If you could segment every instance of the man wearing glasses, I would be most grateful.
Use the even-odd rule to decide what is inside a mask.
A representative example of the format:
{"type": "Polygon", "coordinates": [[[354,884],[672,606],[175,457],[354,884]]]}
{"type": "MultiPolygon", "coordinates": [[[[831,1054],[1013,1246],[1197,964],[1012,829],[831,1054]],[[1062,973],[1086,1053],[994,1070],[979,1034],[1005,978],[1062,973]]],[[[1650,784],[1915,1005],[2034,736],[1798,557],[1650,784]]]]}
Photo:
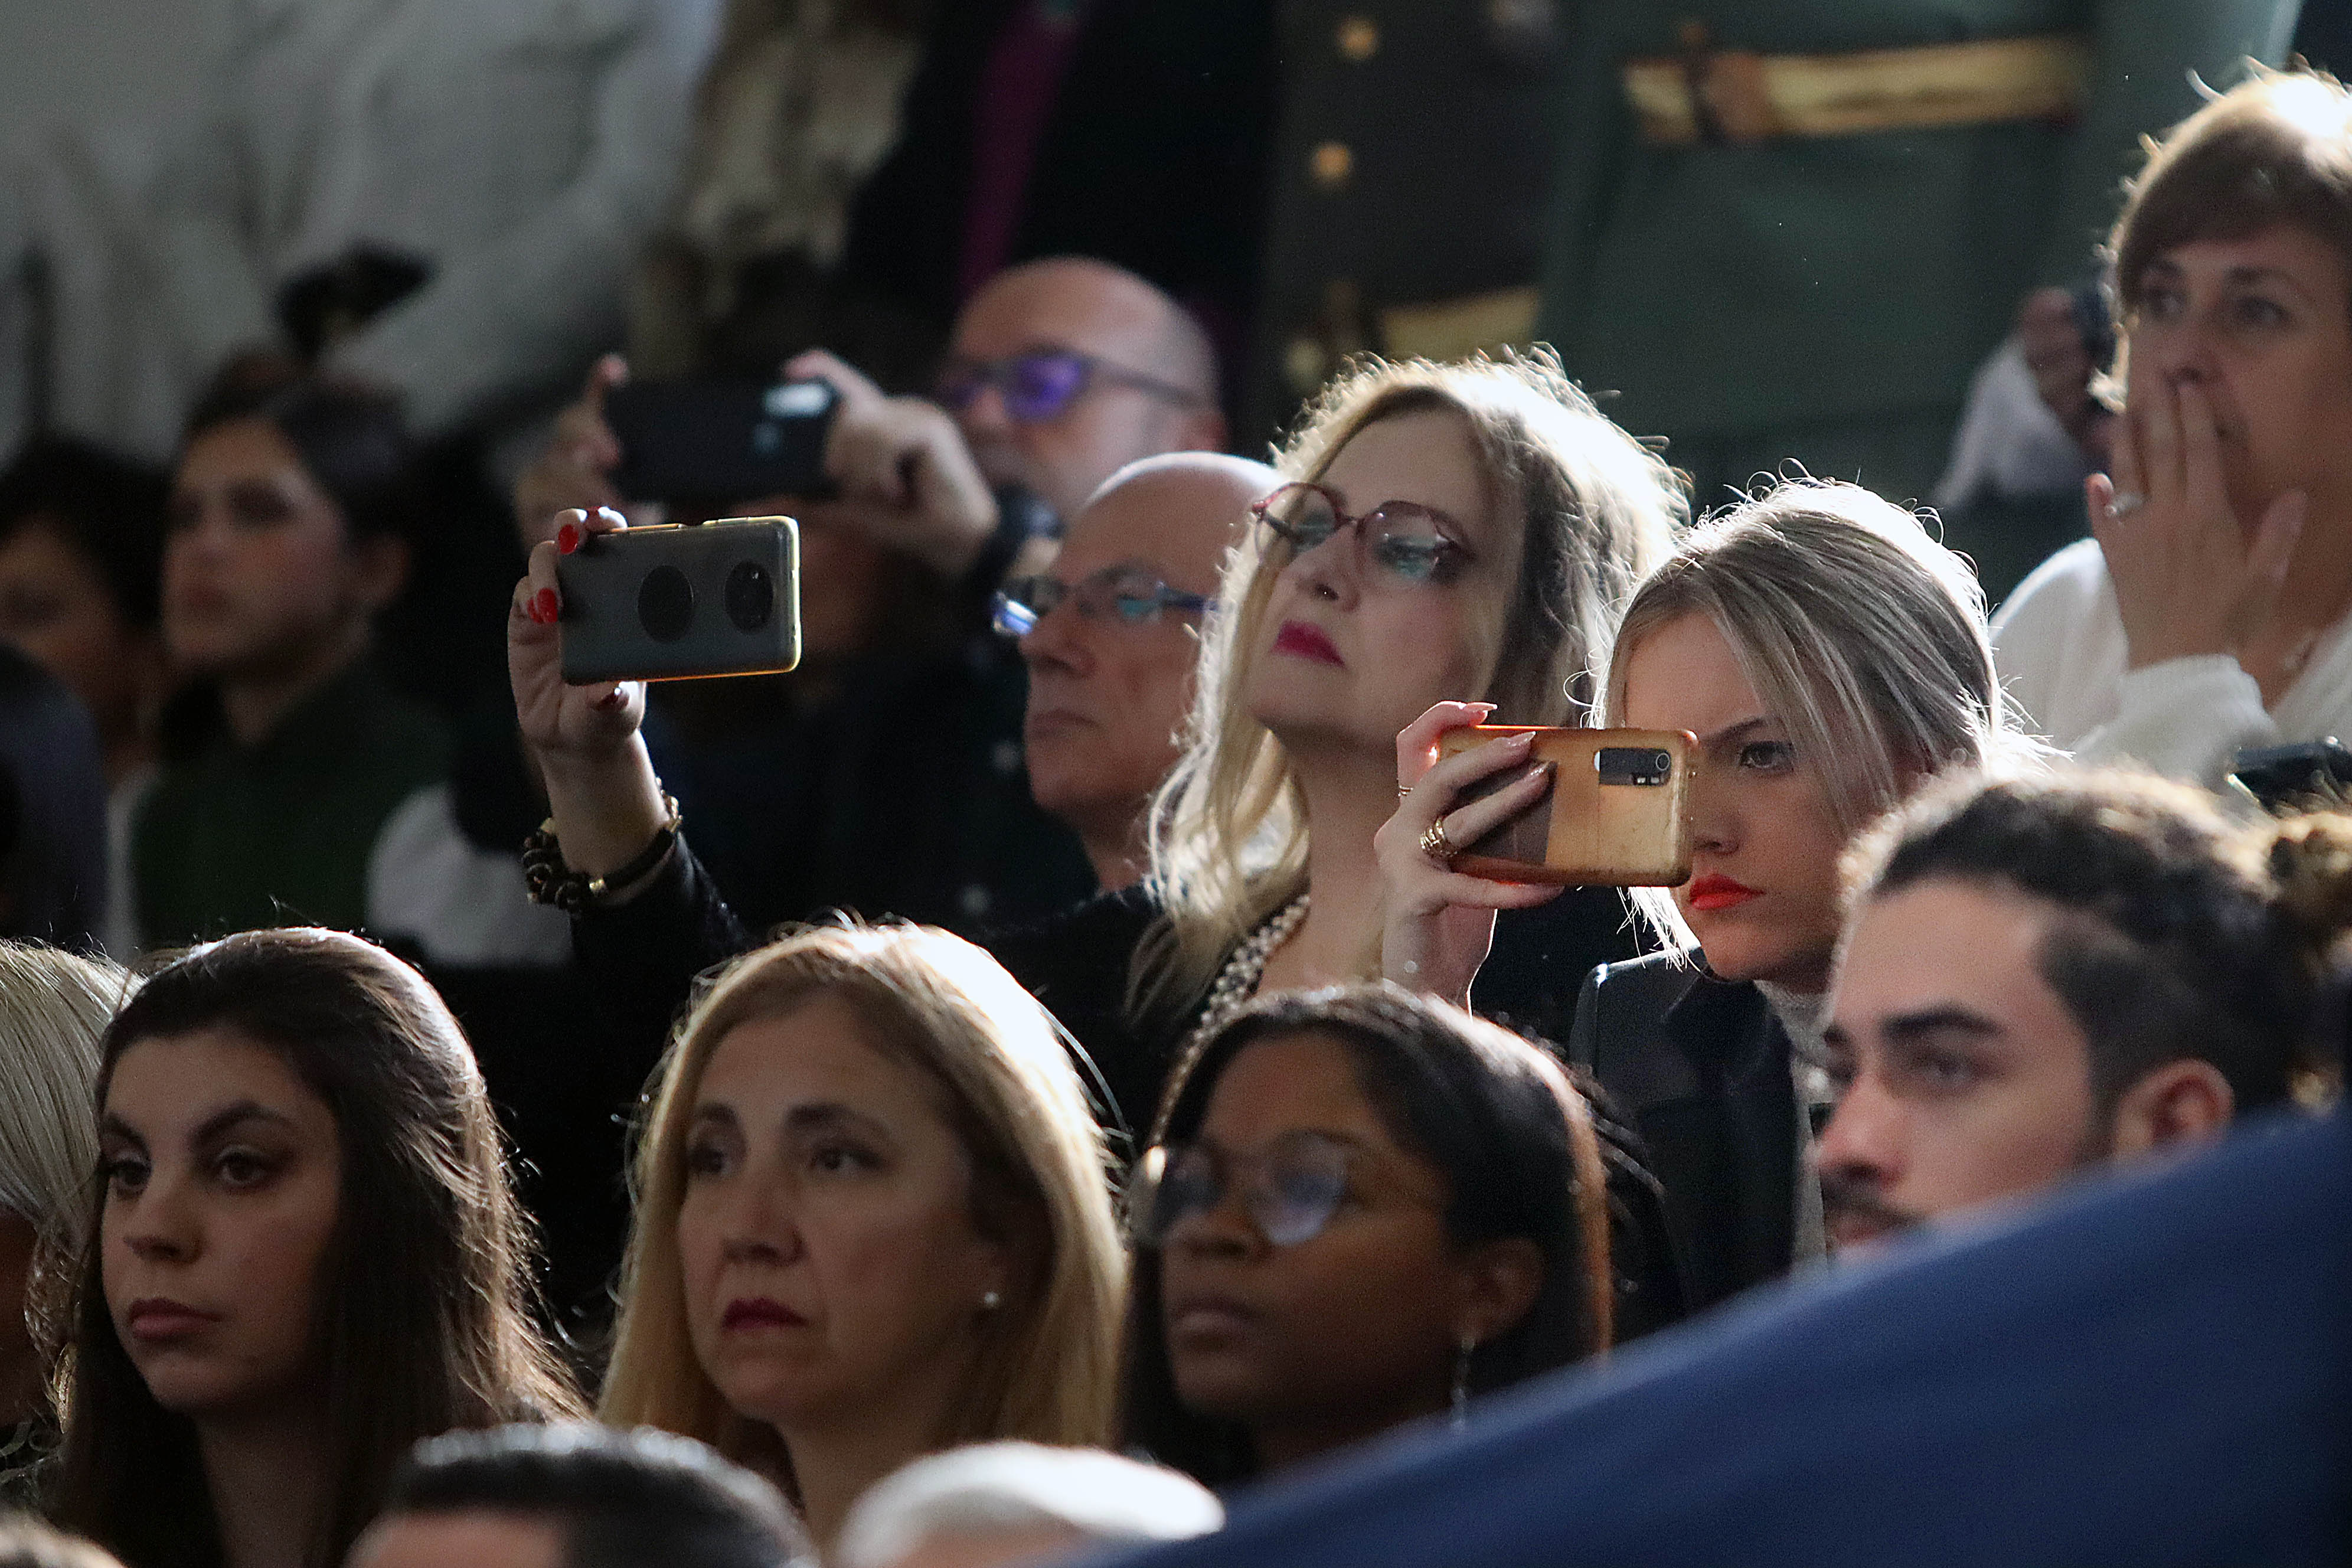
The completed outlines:
{"type": "Polygon", "coordinates": [[[1224,440],[1213,350],[1200,327],[1176,302],[1138,276],[1096,259],[1061,257],[1029,263],[1003,271],[971,299],[959,315],[933,398],[888,397],[857,371],[821,350],[797,356],[785,366],[788,377],[826,379],[843,395],[828,443],[825,467],[840,489],[833,509],[882,542],[914,555],[951,580],[964,579],[1000,549],[1007,560],[1026,535],[1055,532],[1117,470],[1140,458],[1174,451],[1218,449],[1224,440]]]}
{"type": "Polygon", "coordinates": [[[1144,872],[1144,826],[1150,795],[1178,758],[1178,733],[1191,703],[1201,621],[1215,591],[1221,559],[1253,500],[1279,486],[1280,477],[1263,464],[1218,453],[1183,452],[1146,458],[1117,472],[1076,515],[1049,573],[1010,579],[996,600],[996,629],[1016,638],[1030,676],[1023,738],[1034,802],[1076,831],[1103,888],[1117,889],[1137,882],[1144,872]]]}

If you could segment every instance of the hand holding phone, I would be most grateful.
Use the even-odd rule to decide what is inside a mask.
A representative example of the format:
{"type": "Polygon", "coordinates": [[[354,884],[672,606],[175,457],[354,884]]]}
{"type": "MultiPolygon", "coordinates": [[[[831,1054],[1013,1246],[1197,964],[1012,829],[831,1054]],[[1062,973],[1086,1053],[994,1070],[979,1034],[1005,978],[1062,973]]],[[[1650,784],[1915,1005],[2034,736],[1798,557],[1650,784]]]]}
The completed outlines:
{"type": "Polygon", "coordinates": [[[562,680],[572,687],[604,681],[687,679],[786,671],[796,666],[800,654],[797,528],[792,518],[765,517],[593,532],[572,536],[577,545],[555,560],[562,680]]]}
{"type": "MultiPolygon", "coordinates": [[[[1521,735],[1531,764],[1549,764],[1549,786],[1539,799],[1522,801],[1499,822],[1464,826],[1467,843],[1445,829],[1456,850],[1451,869],[1495,880],[1582,886],[1676,886],[1688,879],[1691,857],[1686,805],[1688,759],[1696,739],[1686,731],[1468,726],[1442,734],[1437,743],[1441,760],[1496,740],[1521,735]]],[[[1457,810],[1511,786],[1510,775],[1490,775],[1460,791],[1457,810]]]]}

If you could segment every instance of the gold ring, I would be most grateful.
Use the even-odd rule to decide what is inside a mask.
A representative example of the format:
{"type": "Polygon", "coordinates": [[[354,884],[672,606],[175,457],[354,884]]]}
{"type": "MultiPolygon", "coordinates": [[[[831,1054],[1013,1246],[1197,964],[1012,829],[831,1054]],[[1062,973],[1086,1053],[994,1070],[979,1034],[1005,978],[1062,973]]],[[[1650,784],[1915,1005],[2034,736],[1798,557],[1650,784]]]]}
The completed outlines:
{"type": "Polygon", "coordinates": [[[2105,510],[2110,520],[2116,520],[2129,516],[2147,505],[2147,497],[2143,493],[2129,491],[2116,491],[2105,510]]]}
{"type": "Polygon", "coordinates": [[[1409,796],[1415,786],[1407,784],[1400,784],[1397,790],[1398,797],[1402,799],[1409,796]]]}
{"type": "Polygon", "coordinates": [[[1423,851],[1442,864],[1449,865],[1459,852],[1447,837],[1443,817],[1432,823],[1420,840],[1420,847],[1423,851]]]}

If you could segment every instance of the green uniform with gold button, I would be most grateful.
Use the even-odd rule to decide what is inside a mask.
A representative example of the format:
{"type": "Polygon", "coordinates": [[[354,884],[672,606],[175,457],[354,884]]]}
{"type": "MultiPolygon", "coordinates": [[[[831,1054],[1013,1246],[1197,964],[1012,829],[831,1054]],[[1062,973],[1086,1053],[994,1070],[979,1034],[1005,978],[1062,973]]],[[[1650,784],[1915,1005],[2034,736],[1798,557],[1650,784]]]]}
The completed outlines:
{"type": "Polygon", "coordinates": [[[1281,87],[1272,162],[1262,291],[1243,407],[1244,436],[1254,441],[1284,426],[1352,352],[1452,356],[1487,344],[1527,342],[1531,332],[1553,156],[1551,128],[1564,37],[1565,0],[1277,0],[1281,87]]]}
{"type": "Polygon", "coordinates": [[[2035,285],[2084,281],[2139,158],[2140,139],[2186,118],[2201,100],[2190,75],[2224,86],[2238,80],[2245,58],[2278,61],[2299,7],[2281,0],[1577,0],[1559,93],[1563,117],[1538,326],[1578,379],[1631,431],[1669,437],[1668,459],[1695,476],[1702,507],[1790,458],[1816,476],[1855,479],[1899,501],[1925,498],[1938,477],[1972,373],[2008,333],[2021,299],[2035,285]],[[1832,58],[2025,37],[2078,41],[2088,58],[2072,115],[1832,134],[1729,136],[1718,121],[1691,145],[1664,142],[1633,111],[1625,71],[1629,62],[1669,58],[1704,74],[1709,51],[1832,58]]]}

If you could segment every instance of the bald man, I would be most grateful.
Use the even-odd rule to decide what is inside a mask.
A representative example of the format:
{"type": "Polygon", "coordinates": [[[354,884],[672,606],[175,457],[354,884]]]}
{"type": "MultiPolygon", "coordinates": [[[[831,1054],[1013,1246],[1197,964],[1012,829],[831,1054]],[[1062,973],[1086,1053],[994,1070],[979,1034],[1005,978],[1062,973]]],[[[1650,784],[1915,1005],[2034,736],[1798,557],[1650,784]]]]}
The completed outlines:
{"type": "Polygon", "coordinates": [[[1132,885],[1144,873],[1144,824],[1150,797],[1177,759],[1177,737],[1192,699],[1201,617],[1214,595],[1223,556],[1246,516],[1247,505],[1281,482],[1267,466],[1217,453],[1184,452],[1141,459],[1114,473],[1078,512],[1048,574],[1008,582],[1000,628],[1017,632],[1030,679],[1024,733],[1031,788],[1035,803],[1076,831],[1103,888],[1132,885]]]}
{"type": "Polygon", "coordinates": [[[1175,301],[1132,272],[1090,258],[1053,258],[1006,269],[973,296],[959,314],[933,399],[887,396],[860,373],[822,350],[797,356],[784,367],[788,377],[827,379],[841,392],[824,465],[840,495],[825,510],[856,524],[877,541],[923,560],[951,580],[965,577],[998,539],[1016,548],[1024,533],[1049,532],[1068,520],[1111,474],[1136,459],[1173,451],[1217,449],[1224,439],[1213,352],[1200,326],[1175,301]]]}

